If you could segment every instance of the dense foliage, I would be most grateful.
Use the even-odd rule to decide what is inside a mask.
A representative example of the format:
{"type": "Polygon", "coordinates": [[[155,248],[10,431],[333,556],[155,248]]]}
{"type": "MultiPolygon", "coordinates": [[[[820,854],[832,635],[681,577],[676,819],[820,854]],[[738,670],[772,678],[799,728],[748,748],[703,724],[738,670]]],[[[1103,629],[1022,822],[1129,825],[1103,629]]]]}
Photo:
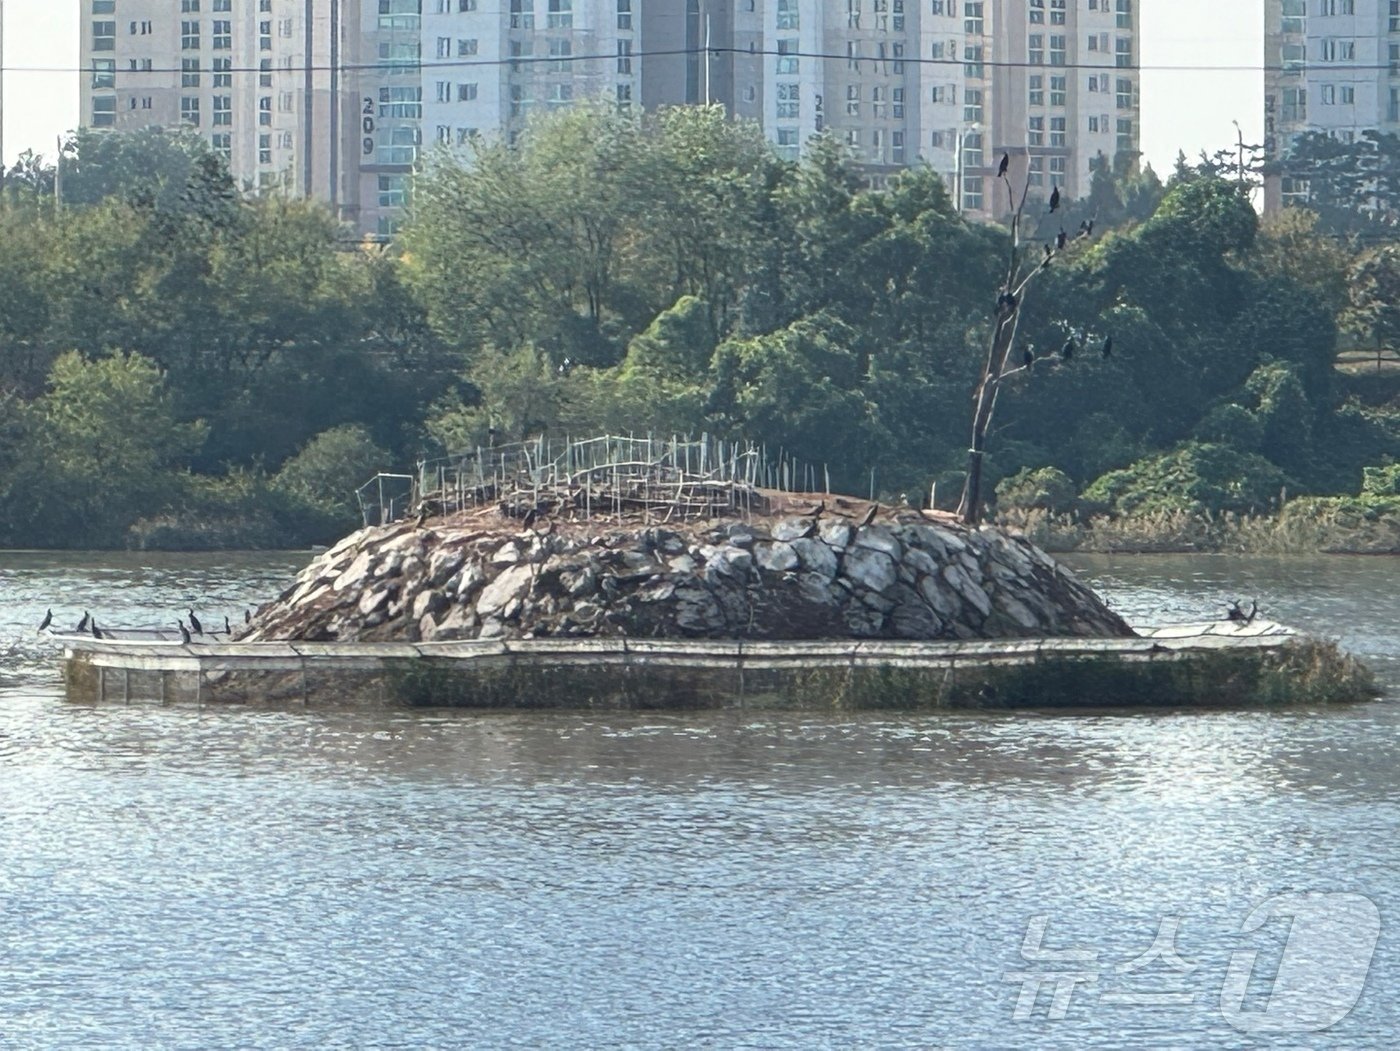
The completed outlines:
{"type": "MultiPolygon", "coordinates": [[[[742,435],[829,465],[833,486],[858,491],[955,494],[964,464],[972,402],[1009,247],[1007,231],[959,219],[938,173],[916,167],[870,191],[836,144],[820,139],[799,165],[781,161],[754,129],[710,108],[678,108],[639,118],[585,105],[543,119],[515,145],[480,143],[471,157],[433,156],[416,181],[409,227],[393,249],[355,242],[324,208],[275,198],[243,198],[197,138],[81,134],[63,161],[63,208],[54,206],[54,171],[29,157],[5,176],[0,228],[0,545],[269,544],[325,540],[357,520],[352,488],[378,469],[404,469],[422,454],[533,435],[619,430],[742,435]]],[[[1183,166],[1165,187],[1151,173],[1099,172],[1089,199],[1065,205],[1066,225],[1094,218],[1096,228],[1031,284],[1019,333],[1035,363],[1007,381],[995,421],[987,472],[1009,504],[1035,508],[1266,510],[1287,493],[1359,493],[1364,472],[1400,456],[1400,410],[1334,371],[1339,326],[1390,339],[1399,269],[1388,246],[1357,254],[1298,212],[1261,224],[1236,182],[1183,166]]],[[[1043,216],[1036,236],[1054,238],[1061,216],[1043,216]]]]}

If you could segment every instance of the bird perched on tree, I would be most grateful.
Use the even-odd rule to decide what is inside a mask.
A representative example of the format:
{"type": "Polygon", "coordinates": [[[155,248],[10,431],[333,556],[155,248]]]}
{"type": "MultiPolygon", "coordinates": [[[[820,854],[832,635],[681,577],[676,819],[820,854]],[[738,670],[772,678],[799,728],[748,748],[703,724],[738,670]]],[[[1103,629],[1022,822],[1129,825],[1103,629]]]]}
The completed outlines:
{"type": "Polygon", "coordinates": [[[872,524],[879,511],[879,504],[874,502],[858,524],[862,527],[866,527],[872,524]]]}
{"type": "Polygon", "coordinates": [[[194,613],[193,609],[189,609],[189,619],[191,628],[195,634],[203,635],[204,633],[201,622],[194,613]]]}
{"type": "Polygon", "coordinates": [[[1053,213],[1058,210],[1061,198],[1060,191],[1058,186],[1054,186],[1049,201],[1049,212],[1053,213]]]}
{"type": "Polygon", "coordinates": [[[1110,333],[1104,340],[1101,349],[1101,356],[1105,359],[1111,358],[1112,354],[1113,340],[1110,333]]]}
{"type": "Polygon", "coordinates": [[[83,616],[74,629],[76,633],[83,633],[87,631],[90,619],[90,615],[88,611],[85,610],[83,616]]]}
{"type": "Polygon", "coordinates": [[[1031,347],[1027,346],[1023,350],[1022,356],[1023,366],[1029,368],[1033,366],[1036,359],[1033,351],[1031,347]]]}
{"type": "Polygon", "coordinates": [[[1009,153],[1004,153],[999,165],[997,174],[998,178],[1006,176],[1009,168],[1009,161],[1010,163],[1009,153]]]}
{"type": "Polygon", "coordinates": [[[1018,300],[1015,294],[1008,290],[1004,290],[999,294],[997,302],[997,309],[998,313],[1004,312],[1009,313],[1016,307],[1018,300]]]}
{"type": "Polygon", "coordinates": [[[493,425],[488,427],[488,446],[493,447],[495,446],[498,433],[498,430],[493,425]]]}
{"type": "Polygon", "coordinates": [[[1078,234],[1078,238],[1086,238],[1092,235],[1094,224],[1093,220],[1085,220],[1081,222],[1078,234]]]}
{"type": "Polygon", "coordinates": [[[1067,234],[1063,228],[1061,228],[1056,239],[1056,248],[1062,251],[1066,246],[1068,238],[1067,234]]]}
{"type": "Polygon", "coordinates": [[[37,630],[38,632],[42,632],[47,629],[51,625],[53,617],[52,610],[48,609],[37,630]]]}
{"type": "Polygon", "coordinates": [[[1069,362],[1072,358],[1076,349],[1076,344],[1073,335],[1069,335],[1060,349],[1060,356],[1063,362],[1069,362]]]}

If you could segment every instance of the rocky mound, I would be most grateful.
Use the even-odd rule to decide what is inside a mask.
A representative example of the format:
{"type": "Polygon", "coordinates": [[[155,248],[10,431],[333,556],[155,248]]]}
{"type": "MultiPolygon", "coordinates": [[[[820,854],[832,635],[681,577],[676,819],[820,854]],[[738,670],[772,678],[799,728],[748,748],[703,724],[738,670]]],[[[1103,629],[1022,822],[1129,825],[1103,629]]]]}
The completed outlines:
{"type": "Polygon", "coordinates": [[[262,608],[242,637],[248,640],[435,641],[493,637],[601,636],[814,639],[829,638],[946,639],[1046,636],[1129,636],[1132,629],[1064,568],[1026,540],[989,527],[971,531],[947,516],[905,512],[866,524],[831,512],[747,522],[730,520],[606,529],[595,523],[547,522],[522,530],[520,521],[487,511],[416,525],[407,522],[356,532],[316,559],[278,599],[262,608]]]}

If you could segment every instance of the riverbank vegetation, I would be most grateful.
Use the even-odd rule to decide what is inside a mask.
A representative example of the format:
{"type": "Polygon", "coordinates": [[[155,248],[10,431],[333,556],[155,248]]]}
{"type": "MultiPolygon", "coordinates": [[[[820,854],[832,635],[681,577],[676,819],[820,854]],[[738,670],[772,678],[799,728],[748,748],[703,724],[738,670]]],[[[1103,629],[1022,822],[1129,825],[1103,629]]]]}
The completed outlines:
{"type": "MultiPolygon", "coordinates": [[[[914,167],[873,190],[835,142],[819,139],[799,164],[782,160],[754,128],[697,107],[639,117],[584,106],[545,117],[515,146],[481,142],[469,157],[431,156],[415,181],[406,228],[390,246],[358,241],[319,205],[241,194],[201,140],[159,133],[79,134],[63,160],[63,207],[55,207],[52,169],[30,157],[5,175],[0,223],[0,546],[284,546],[329,540],[359,521],[352,490],[371,475],[457,448],[536,435],[646,430],[743,436],[830,466],[832,487],[921,503],[935,484],[940,506],[954,502],[965,464],[971,403],[1008,249],[1006,230],[959,219],[939,173],[914,167]]],[[[1182,162],[1165,186],[1152,172],[1100,171],[1089,197],[1062,209],[1071,243],[1029,293],[1018,332],[1032,363],[1004,386],[985,467],[1003,517],[1089,548],[1140,534],[1143,544],[1254,543],[1269,530],[1316,550],[1344,534],[1397,550],[1400,379],[1394,371],[1337,371],[1338,347],[1396,337],[1400,246],[1355,237],[1300,209],[1260,222],[1234,178],[1182,162]],[[1093,237],[1073,240],[1079,221],[1093,218],[1093,237]]],[[[1036,237],[1054,239],[1062,216],[1044,216],[1036,237]]]]}

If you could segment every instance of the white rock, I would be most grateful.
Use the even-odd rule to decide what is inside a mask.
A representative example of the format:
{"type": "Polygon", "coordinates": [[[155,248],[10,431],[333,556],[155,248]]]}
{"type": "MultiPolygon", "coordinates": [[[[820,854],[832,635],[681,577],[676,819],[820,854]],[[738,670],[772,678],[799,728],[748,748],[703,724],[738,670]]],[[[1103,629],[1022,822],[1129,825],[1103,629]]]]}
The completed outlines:
{"type": "Polygon", "coordinates": [[[825,543],[812,538],[802,538],[792,541],[791,545],[805,569],[832,580],[836,575],[838,566],[837,556],[825,543]]]}
{"type": "Polygon", "coordinates": [[[827,519],[820,524],[820,536],[823,542],[834,549],[842,552],[851,543],[852,527],[848,522],[840,519],[827,519]]]}
{"type": "Polygon", "coordinates": [[[809,518],[785,518],[774,525],[771,530],[771,535],[775,540],[786,541],[791,541],[809,536],[814,530],[813,520],[809,518]]]}
{"type": "Polygon", "coordinates": [[[800,560],[791,544],[779,540],[770,544],[758,543],[755,553],[758,564],[764,570],[775,572],[786,572],[797,568],[800,560]]]}
{"type": "Polygon", "coordinates": [[[884,592],[895,585],[897,578],[897,564],[894,559],[882,551],[860,545],[858,540],[857,545],[848,550],[844,560],[843,573],[844,577],[863,588],[878,593],[884,592]]]}
{"type": "Polygon", "coordinates": [[[484,588],[476,602],[477,612],[484,617],[502,610],[510,601],[522,598],[529,593],[533,580],[532,568],[528,565],[515,565],[505,570],[493,581],[484,588]]]}
{"type": "Polygon", "coordinates": [[[903,547],[887,527],[879,525],[872,525],[857,530],[855,535],[854,542],[857,547],[876,550],[882,552],[891,558],[897,561],[903,557],[903,547]]]}

